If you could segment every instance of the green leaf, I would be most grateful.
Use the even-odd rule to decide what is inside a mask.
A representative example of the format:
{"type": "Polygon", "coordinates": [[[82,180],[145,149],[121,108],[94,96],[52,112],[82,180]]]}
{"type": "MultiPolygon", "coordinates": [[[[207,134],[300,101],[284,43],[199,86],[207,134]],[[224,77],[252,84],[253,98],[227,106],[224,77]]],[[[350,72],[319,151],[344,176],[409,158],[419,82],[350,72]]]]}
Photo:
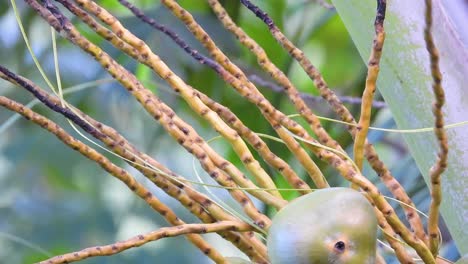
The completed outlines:
{"type": "MultiPolygon", "coordinates": [[[[426,50],[423,36],[425,7],[423,1],[388,1],[385,24],[386,37],[378,82],[378,88],[388,104],[400,129],[429,127],[433,126],[434,119],[431,110],[433,99],[429,66],[429,56],[426,50]]],[[[467,51],[460,36],[464,33],[456,31],[461,28],[460,20],[466,25],[468,21],[466,16],[458,20],[452,20],[447,5],[458,5],[462,8],[463,0],[461,1],[435,1],[433,9],[434,18],[433,35],[441,55],[440,64],[446,96],[446,104],[443,109],[446,125],[466,120],[468,116],[468,90],[466,86],[468,79],[467,51]]],[[[466,216],[468,212],[467,192],[468,184],[468,127],[464,126],[448,130],[449,144],[449,167],[442,177],[443,202],[441,206],[441,213],[458,248],[462,254],[468,253],[468,230],[466,226],[466,216]]],[[[368,59],[374,34],[373,27],[376,5],[375,1],[369,0],[356,1],[340,0],[332,1],[351,35],[364,61],[368,59]]],[[[437,142],[433,133],[406,134],[404,138],[425,180],[429,184],[429,170],[435,161],[438,150],[437,142]]]]}
{"type": "Polygon", "coordinates": [[[152,70],[146,66],[142,64],[138,64],[136,68],[136,72],[135,74],[138,79],[144,84],[144,86],[154,93],[156,93],[156,89],[157,89],[156,85],[153,81],[152,83],[152,70]]]}

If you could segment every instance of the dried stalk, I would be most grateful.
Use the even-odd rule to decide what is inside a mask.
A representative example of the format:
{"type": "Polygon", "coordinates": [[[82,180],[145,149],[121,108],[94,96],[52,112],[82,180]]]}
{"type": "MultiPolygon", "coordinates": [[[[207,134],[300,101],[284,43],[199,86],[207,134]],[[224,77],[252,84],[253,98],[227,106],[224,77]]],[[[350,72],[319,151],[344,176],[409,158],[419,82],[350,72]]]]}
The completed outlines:
{"type": "Polygon", "coordinates": [[[432,80],[432,86],[435,97],[435,101],[432,108],[433,114],[435,118],[435,134],[437,138],[439,146],[438,158],[434,165],[430,168],[431,190],[431,203],[429,211],[429,217],[427,230],[429,235],[429,242],[428,244],[433,255],[437,257],[439,249],[440,235],[438,226],[439,220],[439,209],[442,198],[441,183],[441,175],[445,170],[447,166],[448,148],[447,136],[445,132],[442,108],[445,102],[445,97],[444,90],[442,86],[442,74],[439,68],[439,53],[433,39],[431,31],[432,25],[432,0],[426,0],[425,17],[425,24],[424,34],[426,46],[430,57],[430,64],[432,80]]]}
{"type": "Polygon", "coordinates": [[[366,79],[366,83],[362,98],[361,112],[354,144],[354,150],[353,148],[355,162],[359,169],[362,170],[364,155],[364,147],[370,123],[373,97],[376,89],[377,79],[380,67],[379,65],[385,38],[384,23],[386,7],[386,0],[377,0],[377,12],[374,25],[375,31],[375,36],[373,41],[373,45],[368,63],[368,70],[366,79]]]}
{"type": "MultiPolygon", "coordinates": [[[[40,262],[40,264],[54,264],[74,262],[96,256],[106,256],[113,255],[133,247],[138,247],[150,242],[163,238],[189,234],[200,234],[216,232],[228,230],[239,231],[249,231],[252,227],[245,223],[232,221],[224,221],[210,224],[188,224],[171,227],[167,227],[154,231],[145,234],[141,234],[127,240],[108,245],[92,247],[54,257],[50,259],[40,262]]],[[[225,261],[221,263],[229,263],[225,261]]]]}
{"type": "MultiPolygon", "coordinates": [[[[105,157],[93,149],[71,136],[57,124],[25,107],[25,106],[0,95],[0,105],[10,110],[18,113],[27,119],[39,125],[53,134],[60,140],[71,148],[79,152],[89,159],[95,162],[112,175],[127,185],[128,188],[152,207],[156,211],[162,215],[169,223],[176,226],[185,224],[171,209],[164,204],[145,187],[134,179],[127,171],[117,166],[111,162],[105,157]]],[[[187,238],[197,247],[209,257],[218,263],[225,263],[224,257],[210,245],[200,236],[195,234],[188,234],[187,238]]],[[[30,86],[23,79],[19,79],[6,69],[0,66],[0,77],[24,87],[30,86]]],[[[50,107],[57,109],[61,108],[60,106],[54,106],[50,104],[41,97],[36,97],[50,107]]],[[[60,111],[67,111],[63,107],[60,111]]],[[[96,131],[93,133],[100,133],[96,131]]]]}

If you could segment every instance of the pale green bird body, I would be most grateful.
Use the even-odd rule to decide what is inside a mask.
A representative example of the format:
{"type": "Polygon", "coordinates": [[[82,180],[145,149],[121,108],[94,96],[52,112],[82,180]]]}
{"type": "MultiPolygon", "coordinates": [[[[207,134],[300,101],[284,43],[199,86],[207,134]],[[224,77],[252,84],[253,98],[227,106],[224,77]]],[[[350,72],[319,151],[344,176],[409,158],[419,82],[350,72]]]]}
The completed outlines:
{"type": "Polygon", "coordinates": [[[298,198],[277,213],[272,222],[267,240],[268,254],[272,264],[285,264],[289,263],[302,264],[316,263],[321,264],[373,264],[376,260],[376,246],[377,222],[373,208],[363,195],[358,192],[348,188],[328,188],[319,190],[307,195],[298,198]]]}

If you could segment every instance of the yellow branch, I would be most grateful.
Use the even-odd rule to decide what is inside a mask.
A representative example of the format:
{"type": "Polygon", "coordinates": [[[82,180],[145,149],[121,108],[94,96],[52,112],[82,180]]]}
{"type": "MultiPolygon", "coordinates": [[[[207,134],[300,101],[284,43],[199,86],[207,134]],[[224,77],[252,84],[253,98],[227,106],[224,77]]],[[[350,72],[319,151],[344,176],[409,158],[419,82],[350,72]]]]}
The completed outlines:
{"type": "MultiPolygon", "coordinates": [[[[154,195],[125,170],[117,166],[95,150],[71,136],[57,124],[25,107],[25,106],[0,95],[0,105],[12,111],[16,112],[52,133],[60,140],[71,148],[79,152],[89,159],[95,162],[110,174],[124,183],[129,189],[151,206],[154,210],[158,212],[172,225],[184,225],[185,223],[168,207],[164,204],[154,195]]],[[[198,235],[190,234],[187,238],[203,252],[215,261],[220,263],[224,261],[224,257],[198,235]]],[[[0,77],[5,78],[4,74],[0,72],[0,77]]],[[[4,78],[8,80],[12,79],[4,78]]]]}
{"type": "MultiPolygon", "coordinates": [[[[73,262],[97,256],[106,256],[113,255],[133,247],[138,247],[150,242],[163,238],[189,234],[201,234],[208,233],[231,230],[240,231],[247,231],[253,228],[243,222],[224,221],[210,224],[188,224],[171,227],[167,227],[144,234],[139,235],[124,241],[117,242],[113,244],[92,247],[83,249],[79,251],[69,253],[62,255],[40,262],[40,264],[57,264],[73,262]]],[[[228,263],[226,260],[216,263],[228,263]]],[[[207,250],[205,254],[210,253],[207,250]]]]}
{"type": "MultiPolygon", "coordinates": [[[[31,6],[48,22],[57,30],[61,32],[65,37],[91,55],[117,80],[130,92],[155,119],[159,121],[166,131],[191,153],[197,157],[204,168],[218,183],[224,186],[231,187],[238,186],[223,171],[216,167],[212,160],[207,156],[197,143],[204,142],[202,138],[196,134],[189,137],[174,123],[179,120],[175,113],[157,97],[144,87],[136,78],[136,77],[115,61],[106,53],[97,46],[90,42],[80,34],[67,18],[62,15],[58,9],[54,10],[54,14],[50,13],[34,1],[28,0],[27,3],[31,6]],[[58,20],[55,16],[59,16],[58,20]]],[[[258,226],[267,228],[271,222],[269,218],[259,212],[249,197],[243,192],[239,190],[231,190],[229,191],[234,198],[242,207],[248,216],[256,222],[258,226]]],[[[268,193],[260,190],[258,191],[251,191],[254,196],[257,196],[266,201],[274,201],[274,197],[268,193]]],[[[143,47],[144,43],[139,43],[140,47],[143,47]]],[[[190,127],[187,123],[185,127],[190,127]]],[[[276,205],[280,207],[285,204],[280,205],[276,205]]]]}
{"type": "Polygon", "coordinates": [[[383,47],[385,36],[384,26],[383,25],[385,16],[386,4],[386,0],[377,0],[377,13],[375,21],[375,35],[370,57],[368,63],[368,69],[365,87],[362,98],[361,111],[360,118],[358,124],[358,132],[356,133],[353,150],[355,163],[362,172],[362,170],[364,155],[364,148],[367,135],[370,124],[372,105],[373,97],[375,93],[377,79],[379,71],[379,65],[383,47]]]}
{"type": "Polygon", "coordinates": [[[429,246],[433,255],[438,256],[440,239],[439,223],[439,208],[442,200],[441,181],[441,175],[445,170],[447,166],[448,146],[447,136],[445,132],[442,108],[445,102],[445,97],[444,90],[442,86],[442,74],[439,68],[439,53],[433,39],[431,31],[432,27],[432,0],[426,0],[425,17],[426,25],[424,31],[424,35],[426,44],[426,48],[430,57],[430,64],[432,80],[432,86],[435,98],[432,109],[435,120],[435,134],[438,141],[439,147],[438,157],[437,160],[430,170],[431,190],[431,203],[429,211],[428,229],[429,239],[429,246]]]}
{"type": "MultiPolygon", "coordinates": [[[[231,145],[246,167],[256,179],[260,187],[271,189],[270,193],[281,199],[279,192],[275,190],[275,185],[270,176],[266,173],[252,154],[245,143],[235,130],[231,129],[216,113],[206,106],[200,98],[195,95],[200,92],[188,85],[179,77],[155,54],[151,50],[144,42],[129,31],[111,14],[104,9],[93,2],[88,0],[77,0],[87,11],[92,13],[102,21],[108,24],[115,35],[110,34],[106,29],[104,29],[90,18],[75,10],[74,13],[78,15],[99,34],[112,42],[115,46],[149,67],[162,78],[167,81],[170,85],[189,105],[198,115],[209,122],[213,128],[225,138],[231,145]],[[116,37],[118,37],[133,48],[123,48],[127,45],[121,45],[116,37]],[[140,55],[145,54],[145,56],[140,55]]],[[[201,141],[201,147],[206,151],[214,161],[223,159],[218,155],[214,155],[212,149],[201,141]]],[[[183,126],[191,134],[197,133],[189,126],[183,126]]],[[[240,171],[235,171],[236,175],[240,175],[240,171]]],[[[66,6],[71,10],[75,9],[70,9],[70,5],[66,6]]],[[[240,177],[235,177],[235,179],[240,179],[240,177]]]]}

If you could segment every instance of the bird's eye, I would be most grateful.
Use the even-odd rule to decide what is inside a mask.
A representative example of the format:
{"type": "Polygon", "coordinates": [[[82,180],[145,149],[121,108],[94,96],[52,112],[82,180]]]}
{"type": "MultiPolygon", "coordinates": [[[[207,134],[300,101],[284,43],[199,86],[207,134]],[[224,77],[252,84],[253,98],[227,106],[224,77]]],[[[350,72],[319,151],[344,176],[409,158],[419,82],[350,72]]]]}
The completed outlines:
{"type": "Polygon", "coordinates": [[[346,247],[346,246],[345,242],[341,241],[339,241],[335,243],[334,247],[337,251],[341,253],[345,251],[346,247]]]}

